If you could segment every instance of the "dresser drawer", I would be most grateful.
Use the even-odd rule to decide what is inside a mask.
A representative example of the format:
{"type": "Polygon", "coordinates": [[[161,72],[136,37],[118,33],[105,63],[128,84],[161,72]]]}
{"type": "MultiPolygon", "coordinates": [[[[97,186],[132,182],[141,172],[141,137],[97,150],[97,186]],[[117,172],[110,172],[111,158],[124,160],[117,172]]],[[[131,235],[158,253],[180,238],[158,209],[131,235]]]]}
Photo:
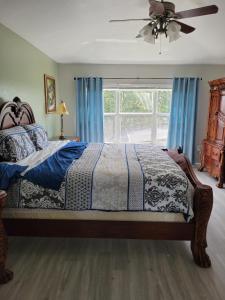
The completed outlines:
{"type": "Polygon", "coordinates": [[[211,152],[211,157],[213,160],[220,161],[221,154],[221,150],[218,148],[212,147],[211,152]]]}

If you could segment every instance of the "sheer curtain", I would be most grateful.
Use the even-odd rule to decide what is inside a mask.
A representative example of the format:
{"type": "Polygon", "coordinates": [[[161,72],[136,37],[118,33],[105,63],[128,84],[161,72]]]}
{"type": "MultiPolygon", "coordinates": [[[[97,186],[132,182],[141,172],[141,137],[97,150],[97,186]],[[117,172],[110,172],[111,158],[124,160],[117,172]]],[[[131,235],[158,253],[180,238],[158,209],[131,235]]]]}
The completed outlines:
{"type": "Polygon", "coordinates": [[[103,142],[103,82],[102,78],[94,77],[83,78],[79,77],[80,78],[76,78],[76,134],[80,137],[81,141],[92,142],[103,142]]]}
{"type": "Polygon", "coordinates": [[[171,110],[169,126],[168,138],[167,145],[168,148],[177,148],[182,145],[183,151],[188,157],[193,164],[194,160],[195,139],[196,119],[198,97],[199,78],[174,78],[173,83],[171,110]]]}

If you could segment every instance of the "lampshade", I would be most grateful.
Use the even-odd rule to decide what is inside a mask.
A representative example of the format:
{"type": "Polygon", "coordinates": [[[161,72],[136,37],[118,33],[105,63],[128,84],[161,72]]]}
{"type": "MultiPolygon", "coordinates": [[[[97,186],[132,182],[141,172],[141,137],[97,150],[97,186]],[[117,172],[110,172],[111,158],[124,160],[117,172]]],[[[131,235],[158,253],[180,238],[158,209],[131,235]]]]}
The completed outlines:
{"type": "Polygon", "coordinates": [[[155,44],[155,38],[153,34],[153,26],[149,24],[145,26],[140,30],[139,35],[145,38],[144,39],[144,40],[149,43],[155,44]]]}
{"type": "Polygon", "coordinates": [[[169,42],[171,42],[175,41],[180,38],[180,34],[179,34],[181,29],[181,25],[174,21],[173,21],[169,22],[169,23],[167,27],[167,33],[169,38],[169,42]]]}
{"type": "Polygon", "coordinates": [[[69,113],[69,112],[66,105],[64,101],[61,101],[58,105],[57,109],[57,113],[61,115],[68,115],[69,113]]]}

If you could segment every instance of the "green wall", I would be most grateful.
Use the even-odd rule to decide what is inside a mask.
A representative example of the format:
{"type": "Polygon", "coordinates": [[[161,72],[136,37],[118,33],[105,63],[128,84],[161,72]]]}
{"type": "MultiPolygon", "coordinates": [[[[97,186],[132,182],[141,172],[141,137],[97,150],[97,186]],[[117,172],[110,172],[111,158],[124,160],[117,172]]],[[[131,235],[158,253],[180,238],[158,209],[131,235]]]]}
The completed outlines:
{"type": "MultiPolygon", "coordinates": [[[[16,96],[29,103],[33,109],[36,121],[44,126],[47,130],[50,138],[59,134],[59,117],[56,115],[46,115],[45,112],[44,87],[44,75],[45,73],[56,78],[56,88],[58,85],[58,67],[56,62],[55,62],[32,45],[4,26],[0,24],[0,98],[6,101],[11,100],[16,96]]],[[[57,100],[59,93],[57,89],[56,94],[57,100]]]]}

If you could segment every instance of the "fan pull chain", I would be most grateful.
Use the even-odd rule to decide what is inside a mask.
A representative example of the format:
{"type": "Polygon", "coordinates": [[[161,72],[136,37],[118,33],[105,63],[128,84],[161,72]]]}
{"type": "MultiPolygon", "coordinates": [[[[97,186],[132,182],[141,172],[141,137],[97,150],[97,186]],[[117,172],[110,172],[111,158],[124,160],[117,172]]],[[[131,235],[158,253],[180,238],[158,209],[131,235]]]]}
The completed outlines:
{"type": "Polygon", "coordinates": [[[159,55],[163,54],[162,53],[162,35],[160,33],[160,42],[159,49],[160,47],[159,51],[159,55]]]}

